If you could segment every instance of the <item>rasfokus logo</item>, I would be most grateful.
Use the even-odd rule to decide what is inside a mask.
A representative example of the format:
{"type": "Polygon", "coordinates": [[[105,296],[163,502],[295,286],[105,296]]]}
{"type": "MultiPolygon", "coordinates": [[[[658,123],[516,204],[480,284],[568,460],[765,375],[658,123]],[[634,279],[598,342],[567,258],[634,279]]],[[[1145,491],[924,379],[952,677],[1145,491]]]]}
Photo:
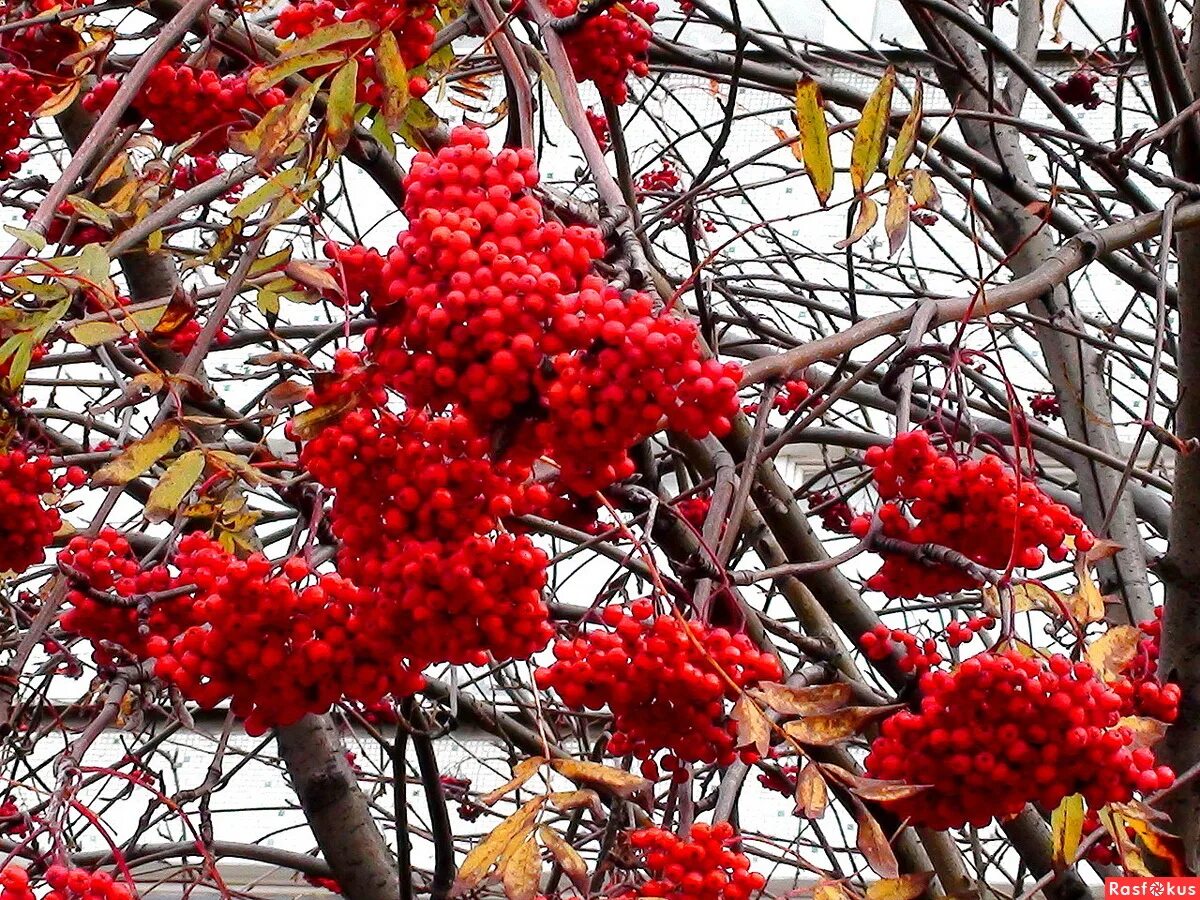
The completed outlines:
{"type": "Polygon", "coordinates": [[[1200,878],[1190,877],[1122,877],[1105,879],[1105,898],[1160,898],[1183,897],[1200,897],[1200,878]]]}

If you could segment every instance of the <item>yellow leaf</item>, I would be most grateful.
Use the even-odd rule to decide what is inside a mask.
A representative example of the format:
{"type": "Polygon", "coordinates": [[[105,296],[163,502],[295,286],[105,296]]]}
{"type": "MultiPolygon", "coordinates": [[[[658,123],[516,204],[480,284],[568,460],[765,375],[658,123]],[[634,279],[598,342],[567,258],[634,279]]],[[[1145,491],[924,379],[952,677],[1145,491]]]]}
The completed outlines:
{"type": "Polygon", "coordinates": [[[491,806],[508,793],[520,787],[531,778],[546,761],[544,757],[537,756],[523,760],[514,767],[513,776],[509,781],[500,787],[479,798],[480,802],[487,806],[491,806]]]}
{"type": "Polygon", "coordinates": [[[826,880],[822,880],[813,889],[813,900],[855,900],[854,894],[849,891],[845,885],[840,882],[826,880]]]}
{"type": "Polygon", "coordinates": [[[925,892],[932,880],[934,873],[930,872],[914,872],[903,874],[896,878],[881,879],[869,885],[866,891],[866,900],[914,900],[925,892]]]}
{"type": "Polygon", "coordinates": [[[808,686],[795,687],[772,682],[760,682],[753,692],[763,700],[769,707],[783,715],[790,716],[802,716],[833,712],[845,706],[851,695],[851,685],[841,682],[808,686]]]}
{"type": "Polygon", "coordinates": [[[176,423],[168,422],[159,426],[142,438],[129,445],[114,459],[108,463],[93,475],[91,481],[93,485],[102,486],[123,485],[150,469],[154,464],[174,448],[180,437],[180,429],[176,423]]]}
{"type": "Polygon", "coordinates": [[[911,171],[910,190],[914,204],[919,208],[938,212],[942,206],[940,195],[932,178],[928,172],[919,169],[911,171]]]}
{"type": "Polygon", "coordinates": [[[863,799],[879,802],[888,802],[908,798],[929,789],[929,785],[877,779],[860,776],[834,764],[822,764],[822,770],[839,782],[850,788],[853,793],[863,799]]]}
{"type": "Polygon", "coordinates": [[[1135,747],[1153,747],[1166,735],[1167,724],[1157,719],[1137,716],[1121,717],[1117,726],[1127,728],[1133,734],[1135,747]]]}
{"type": "Polygon", "coordinates": [[[143,513],[146,519],[153,523],[164,521],[178,509],[184,498],[201,476],[205,466],[204,452],[198,448],[186,452],[172,462],[149,495],[143,513]]]}
{"type": "Polygon", "coordinates": [[[909,223],[909,200],[907,192],[903,186],[897,183],[892,183],[889,187],[889,196],[884,219],[884,228],[889,240],[889,256],[894,255],[902,246],[907,235],[909,223]]]}
{"type": "Polygon", "coordinates": [[[538,843],[530,835],[512,852],[503,868],[502,879],[506,897],[510,900],[534,900],[539,891],[541,870],[541,858],[538,843]]]}
{"type": "Polygon", "coordinates": [[[833,189],[835,175],[831,153],[828,124],[825,116],[824,105],[819,86],[813,79],[806,77],[796,85],[796,113],[800,136],[801,154],[808,176],[821,205],[825,206],[833,189]]]}
{"type": "Polygon", "coordinates": [[[1051,824],[1053,857],[1056,867],[1064,867],[1073,863],[1081,840],[1085,813],[1084,800],[1081,794],[1073,794],[1064,798],[1052,815],[1051,824]]]}
{"type": "Polygon", "coordinates": [[[1069,610],[1079,624],[1086,625],[1103,620],[1105,613],[1105,601],[1089,571],[1086,557],[1077,554],[1075,568],[1079,583],[1078,591],[1069,599],[1069,610]]]}
{"type": "Polygon", "coordinates": [[[346,60],[347,52],[340,50],[322,50],[287,56],[269,66],[256,69],[250,74],[247,85],[251,93],[260,93],[281,81],[306,69],[327,66],[346,60]]]}
{"type": "Polygon", "coordinates": [[[1088,661],[1104,681],[1108,681],[1120,675],[1134,659],[1142,636],[1138,628],[1126,625],[1112,627],[1089,646],[1086,652],[1088,661]]]}
{"type": "Polygon", "coordinates": [[[404,119],[409,103],[408,75],[395,38],[391,30],[384,30],[375,51],[376,73],[380,79],[383,89],[383,102],[381,113],[389,131],[397,131],[404,119]]]}
{"type": "Polygon", "coordinates": [[[731,713],[731,717],[737,724],[737,748],[754,747],[760,755],[765,755],[770,746],[771,723],[749,694],[743,693],[737,700],[731,713]]]}
{"type": "Polygon", "coordinates": [[[543,796],[532,799],[502,822],[468,854],[458,872],[454,885],[451,890],[451,896],[460,896],[476,888],[494,867],[508,857],[510,845],[515,849],[517,842],[525,840],[532,833],[536,817],[544,802],[543,796]]]}
{"type": "Polygon", "coordinates": [[[923,84],[919,75],[914,88],[912,105],[901,128],[889,162],[887,176],[889,180],[895,180],[902,172],[915,147],[917,134],[920,127],[923,110],[923,84]]]}
{"type": "Polygon", "coordinates": [[[895,69],[889,65],[883,77],[864,106],[861,119],[855,133],[850,170],[852,185],[857,193],[862,193],[871,176],[876,172],[886,144],[892,96],[896,80],[895,69]]]}
{"type": "Polygon", "coordinates": [[[47,243],[45,237],[39,232],[28,229],[24,229],[11,225],[5,225],[4,230],[25,243],[36,252],[40,252],[45,249],[47,243]]]}
{"type": "Polygon", "coordinates": [[[352,59],[338,70],[331,83],[326,111],[326,132],[331,144],[340,150],[345,148],[353,132],[358,76],[358,62],[352,59]]]}
{"type": "Polygon", "coordinates": [[[280,52],[288,57],[322,49],[332,44],[368,38],[378,31],[378,25],[368,20],[357,20],[353,22],[343,21],[316,29],[305,37],[286,42],[280,46],[280,52]]]}
{"type": "Polygon", "coordinates": [[[589,883],[586,863],[581,855],[565,840],[553,830],[542,825],[539,829],[539,835],[543,844],[550,852],[581,895],[586,896],[588,892],[589,883]]]}
{"type": "Polygon", "coordinates": [[[229,471],[237,475],[246,483],[252,486],[260,484],[264,479],[263,473],[242,456],[226,450],[215,450],[210,453],[213,461],[229,471]]]}
{"type": "Polygon", "coordinates": [[[291,421],[291,427],[295,436],[301,440],[310,440],[318,434],[328,425],[335,421],[347,410],[355,404],[355,397],[349,396],[332,403],[315,407],[297,415],[291,421]]]}
{"type": "Polygon", "coordinates": [[[627,771],[588,761],[562,758],[550,759],[549,765],[556,771],[575,782],[600,786],[623,798],[627,798],[647,790],[652,784],[646,779],[627,771]]]}
{"type": "Polygon", "coordinates": [[[787,733],[801,743],[819,746],[830,746],[846,740],[862,731],[865,726],[876,719],[888,716],[901,707],[897,706],[884,706],[882,707],[848,707],[836,712],[805,717],[789,723],[783,727],[787,733]]]}
{"type": "Polygon", "coordinates": [[[871,229],[878,219],[878,206],[875,200],[866,196],[860,197],[858,216],[851,234],[845,239],[834,244],[837,249],[844,249],[862,239],[871,229]]]}
{"type": "Polygon", "coordinates": [[[864,807],[855,814],[858,826],[856,846],[873,870],[882,878],[896,878],[899,874],[898,862],[885,834],[877,821],[864,807]]]}
{"type": "Polygon", "coordinates": [[[817,764],[809,762],[798,772],[795,796],[797,812],[809,819],[820,819],[828,808],[828,786],[817,764]]]}

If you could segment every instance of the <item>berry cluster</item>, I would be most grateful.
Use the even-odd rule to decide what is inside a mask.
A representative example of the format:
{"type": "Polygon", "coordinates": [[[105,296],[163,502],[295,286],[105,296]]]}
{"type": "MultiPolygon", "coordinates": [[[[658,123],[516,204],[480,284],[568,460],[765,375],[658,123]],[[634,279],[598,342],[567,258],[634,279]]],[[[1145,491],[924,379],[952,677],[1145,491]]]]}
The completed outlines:
{"type": "MultiPolygon", "coordinates": [[[[773,405],[773,409],[777,410],[785,415],[789,415],[797,410],[811,394],[811,387],[803,379],[791,379],[786,382],[781,390],[776,394],[773,405]]],[[[757,402],[742,405],[743,412],[749,415],[755,415],[759,412],[761,404],[757,402]]]]}
{"type": "Polygon", "coordinates": [[[585,112],[588,124],[597,143],[603,152],[608,152],[611,148],[611,131],[609,122],[605,114],[589,108],[585,112]]]}
{"type": "MultiPolygon", "coordinates": [[[[171,186],[180,191],[186,191],[221,175],[227,171],[220,163],[217,154],[201,154],[189,160],[178,163],[172,173],[171,186]]],[[[236,202],[241,192],[241,185],[234,185],[220,198],[227,202],[236,202]]]]}
{"type": "Polygon", "coordinates": [[[681,182],[680,177],[677,171],[669,160],[665,160],[659,169],[643,173],[639,178],[637,184],[638,190],[644,193],[659,192],[671,192],[677,189],[681,182]]]}
{"type": "Polygon", "coordinates": [[[710,509],[712,497],[710,491],[680,500],[675,505],[676,510],[682,518],[698,531],[702,530],[710,509]]]}
{"type": "Polygon", "coordinates": [[[897,665],[903,672],[921,675],[943,662],[943,656],[937,652],[937,641],[931,638],[921,640],[909,632],[901,629],[888,629],[885,625],[879,624],[871,631],[864,633],[859,640],[866,656],[872,660],[878,661],[890,657],[897,648],[902,652],[897,665]]]}
{"type": "MultiPolygon", "coordinates": [[[[914,431],[897,435],[890,447],[871,447],[864,456],[883,504],[877,511],[884,536],[916,545],[929,543],[947,548],[986,568],[1004,570],[1011,566],[1034,569],[1040,567],[1047,557],[1059,562],[1067,556],[1069,536],[1079,550],[1088,550],[1095,541],[1085,527],[1065,506],[1053,502],[1033,481],[1020,478],[995,455],[978,460],[962,459],[950,452],[938,452],[926,432],[914,431]]],[[[930,596],[978,585],[974,577],[965,569],[946,562],[929,563],[902,552],[883,551],[883,565],[867,582],[869,588],[893,597],[930,596]]],[[[854,535],[865,538],[871,527],[871,516],[862,514],[851,523],[854,535]]]]}
{"type": "Polygon", "coordinates": [[[54,479],[50,472],[51,464],[49,457],[30,457],[24,451],[17,450],[0,454],[0,571],[10,571],[18,575],[43,560],[45,551],[62,524],[58,509],[47,506],[44,497],[54,489],[54,479]]]}
{"type": "Polygon", "coordinates": [[[559,462],[561,484],[579,494],[591,493],[633,473],[626,449],[666,425],[697,437],[727,431],[736,399],[738,367],[701,358],[694,324],[667,311],[656,311],[649,295],[624,293],[589,271],[605,250],[599,231],[548,221],[541,203],[528,192],[539,182],[531,151],[506,149],[493,156],[484,131],[460,126],[436,155],[418,153],[405,181],[405,210],[411,222],[382,267],[381,290],[367,289],[381,324],[367,336],[372,358],[411,406],[457,407],[482,429],[513,431],[514,450],[530,461],[544,454],[559,462]]]}
{"type": "Polygon", "coordinates": [[[1137,625],[1143,634],[1134,659],[1109,686],[1123,698],[1122,715],[1151,717],[1166,722],[1173,722],[1177,719],[1182,692],[1178,684],[1161,682],[1158,676],[1158,661],[1160,652],[1163,606],[1155,609],[1155,617],[1137,625]]]}
{"type": "Polygon", "coordinates": [[[735,849],[738,842],[731,824],[724,822],[709,826],[703,823],[693,825],[686,839],[663,829],[653,827],[637,829],[629,834],[630,847],[641,852],[651,879],[638,888],[637,896],[661,898],[665,900],[746,900],[765,886],[765,876],[750,870],[749,858],[735,849]]]}
{"type": "MultiPolygon", "coordinates": [[[[579,26],[563,34],[563,44],[577,82],[592,81],[601,96],[619,105],[628,99],[627,79],[631,75],[645,77],[649,72],[647,56],[651,40],[651,29],[658,12],[658,5],[647,0],[629,0],[597,14],[587,16],[579,26]]],[[[548,5],[551,12],[561,18],[575,14],[580,0],[550,0],[548,5]]]]}
{"type": "Polygon", "coordinates": [[[807,503],[811,514],[815,514],[821,517],[823,527],[830,532],[838,534],[850,534],[854,515],[847,502],[831,492],[813,492],[807,496],[807,503]]]}
{"type": "MultiPolygon", "coordinates": [[[[51,890],[42,895],[42,900],[132,900],[137,894],[130,886],[101,871],[91,872],[81,868],[68,868],[58,864],[47,867],[44,879],[51,890]]],[[[0,873],[0,887],[4,888],[0,895],[6,900],[36,900],[35,886],[28,872],[15,864],[9,863],[0,873]]]]}
{"type": "Polygon", "coordinates": [[[11,69],[0,69],[0,93],[6,98],[0,113],[0,179],[10,178],[28,158],[28,153],[20,150],[20,144],[30,135],[36,111],[51,98],[52,93],[49,87],[37,81],[25,71],[11,69]]]}
{"type": "Polygon", "coordinates": [[[118,662],[117,653],[122,652],[140,660],[151,657],[148,642],[153,635],[171,639],[199,620],[194,613],[192,592],[174,592],[179,585],[177,577],[165,565],[141,566],[128,541],[114,529],[105,527],[96,538],[76,535],[58,555],[58,566],[70,581],[67,601],[70,605],[60,619],[64,630],[85,637],[94,643],[93,658],[100,665],[112,665],[118,662]]]}
{"type": "MultiPolygon", "coordinates": [[[[204,155],[228,149],[231,130],[244,127],[250,123],[247,113],[260,117],[286,100],[285,92],[276,86],[256,93],[249,88],[250,73],[222,75],[215,71],[164,61],[153,69],[133,105],[137,115],[149,121],[155,136],[165,144],[178,144],[198,135],[198,139],[188,148],[191,155],[204,155]]],[[[120,85],[120,80],[112,75],[101,80],[84,99],[84,108],[97,114],[110,104],[120,85]]]]}
{"type": "Polygon", "coordinates": [[[987,615],[970,617],[965,622],[956,619],[949,622],[946,629],[946,640],[949,647],[957,647],[970,642],[981,631],[988,631],[995,627],[996,621],[994,617],[987,615]]]}
{"type": "Polygon", "coordinates": [[[1061,416],[1061,407],[1056,395],[1047,393],[1033,395],[1030,399],[1030,409],[1036,417],[1043,419],[1057,418],[1061,416]]]}
{"type": "MultiPolygon", "coordinates": [[[[360,245],[344,247],[330,240],[323,248],[324,255],[332,262],[326,270],[338,285],[344,296],[345,303],[354,306],[361,305],[367,296],[379,296],[383,290],[383,271],[386,259],[377,251],[360,245]]],[[[341,298],[331,298],[341,303],[341,298]]]]}
{"type": "Polygon", "coordinates": [[[258,553],[242,561],[200,532],[188,534],[180,541],[170,565],[139,566],[126,539],[108,528],[96,538],[75,537],[60,556],[60,566],[71,579],[70,607],[62,618],[63,628],[92,640],[97,663],[116,662],[114,645],[137,659],[155,658],[155,673],[207,708],[229,699],[232,712],[244,718],[247,731],[258,735],[270,727],[294,722],[306,713],[322,713],[343,694],[369,705],[392,693],[405,696],[420,688],[421,680],[379,630],[372,605],[358,588],[340,575],[315,576],[301,559],[289,559],[279,570],[258,553]]]}
{"type": "MultiPolygon", "coordinates": [[[[668,751],[660,763],[667,772],[680,772],[681,761],[729,764],[738,758],[736,723],[727,716],[726,703],[736,700],[745,686],[782,677],[778,659],[758,650],[747,636],[693,621],[684,622],[670,615],[655,616],[651,600],[635,600],[628,611],[620,607],[606,607],[601,618],[612,630],[596,630],[554,644],[554,663],[536,671],[536,682],[541,689],[555,689],[568,707],[597,710],[607,706],[613,715],[614,732],[607,749],[612,755],[632,754],[643,761],[642,771],[648,778],[657,778],[658,768],[652,758],[659,749],[668,751]]],[[[747,763],[758,760],[754,749],[743,749],[739,755],[747,763]]]]}
{"type": "Polygon", "coordinates": [[[1081,106],[1087,109],[1096,109],[1101,103],[1101,99],[1095,88],[1099,78],[1094,72],[1079,70],[1070,75],[1065,81],[1055,83],[1052,87],[1053,91],[1064,103],[1074,106],[1081,106]]]}
{"type": "MultiPolygon", "coordinates": [[[[25,17],[20,15],[6,15],[13,8],[0,3],[0,21],[11,29],[0,33],[0,62],[7,62],[31,76],[49,91],[67,85],[71,79],[77,76],[72,67],[66,65],[64,61],[85,47],[80,32],[65,24],[50,22],[13,28],[25,17]]],[[[48,4],[39,0],[30,11],[31,17],[57,8],[61,9],[84,4],[48,4]]]]}
{"type": "Polygon", "coordinates": [[[410,411],[399,416],[368,404],[379,371],[357,368],[357,356],[343,352],[337,361],[344,378],[325,387],[325,401],[351,389],[358,404],[328,426],[303,448],[301,461],[313,477],[335,491],[331,525],[341,543],[340,570],[370,594],[375,636],[421,662],[484,663],[488,651],[500,659],[525,658],[545,645],[553,633],[541,595],[548,558],[526,537],[500,533],[500,519],[546,504],[550,496],[543,486],[529,482],[530,468],[514,461],[493,461],[489,442],[464,415],[410,411]]]}
{"type": "Polygon", "coordinates": [[[209,709],[229,698],[231,711],[244,719],[247,732],[257,736],[273,726],[290,724],[308,713],[322,713],[343,694],[364,701],[377,700],[386,693],[407,694],[419,689],[421,681],[393,647],[381,655],[370,616],[360,614],[369,607],[356,585],[337,574],[316,576],[305,588],[299,585],[313,574],[299,558],[290,559],[275,573],[273,564],[259,553],[240,561],[224,551],[219,544],[198,533],[184,537],[175,561],[180,570],[179,581],[195,584],[194,614],[203,621],[169,640],[162,636],[152,637],[147,646],[156,659],[155,674],[177,685],[183,693],[209,709]]]}
{"type": "Polygon", "coordinates": [[[1092,667],[1063,657],[1029,658],[1016,651],[985,652],[964,661],[954,671],[930,671],[921,677],[918,711],[902,711],[884,721],[864,765],[869,776],[931,787],[892,805],[897,814],[936,829],[985,824],[994,817],[1003,819],[1016,814],[1030,801],[1051,809],[1065,796],[1080,792],[1091,807],[1130,800],[1135,791],[1151,792],[1170,785],[1175,777],[1169,767],[1155,767],[1154,753],[1145,747],[1133,748],[1134,734],[1118,723],[1122,699],[1099,679],[1092,667]]]}

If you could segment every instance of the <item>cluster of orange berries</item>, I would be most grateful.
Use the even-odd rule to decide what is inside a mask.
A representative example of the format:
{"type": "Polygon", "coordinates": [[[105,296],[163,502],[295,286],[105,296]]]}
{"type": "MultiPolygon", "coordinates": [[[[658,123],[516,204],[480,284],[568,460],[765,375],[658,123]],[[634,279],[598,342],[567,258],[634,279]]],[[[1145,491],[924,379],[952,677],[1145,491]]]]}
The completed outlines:
{"type": "Polygon", "coordinates": [[[747,900],[765,886],[765,876],[751,871],[748,857],[734,849],[738,841],[732,826],[724,822],[713,825],[695,823],[686,837],[681,837],[663,829],[651,827],[638,829],[629,834],[630,846],[642,853],[644,864],[652,878],[637,888],[637,897],[670,900],[747,900]]]}
{"type": "MultiPolygon", "coordinates": [[[[927,432],[911,431],[897,435],[889,447],[870,447],[864,457],[883,505],[875,513],[882,522],[882,535],[914,545],[933,544],[958,552],[974,564],[1003,571],[1011,567],[1038,569],[1048,557],[1055,562],[1067,558],[1069,537],[1079,551],[1091,549],[1095,539],[1068,508],[1051,500],[1032,480],[1022,478],[995,455],[976,460],[937,450],[927,432]]],[[[868,587],[892,597],[929,596],[976,586],[980,582],[966,569],[947,562],[930,563],[906,553],[884,550],[882,568],[867,581],[868,587]]],[[[856,537],[866,537],[871,528],[871,515],[856,517],[851,528],[856,537]]]]}
{"type": "Polygon", "coordinates": [[[916,711],[904,710],[885,720],[865,762],[868,776],[929,787],[911,797],[889,802],[897,814],[936,829],[986,825],[993,817],[1002,820],[1018,813],[1031,801],[1051,810],[1066,796],[1079,792],[1091,808],[1130,800],[1135,792],[1150,793],[1173,784],[1174,774],[1169,767],[1156,766],[1153,751],[1134,745],[1134,733],[1119,723],[1122,700],[1085,662],[1073,663],[1063,656],[1031,657],[1010,650],[985,652],[967,659],[951,671],[933,670],[919,680],[920,699],[916,711]]]}
{"type": "Polygon", "coordinates": [[[737,751],[737,727],[726,709],[747,685],[781,678],[778,659],[757,649],[746,635],[667,615],[655,616],[652,601],[642,598],[626,609],[610,605],[602,612],[602,621],[612,630],[593,630],[554,645],[554,663],[534,673],[540,689],[554,689],[569,708],[597,710],[607,707],[613,715],[614,729],[607,752],[618,756],[629,753],[643,760],[642,771],[649,778],[657,778],[660,767],[685,779],[682,763],[699,761],[727,766],[740,756],[745,762],[756,762],[759,754],[751,748],[737,751]],[[653,757],[661,750],[668,751],[657,764],[653,757]]]}

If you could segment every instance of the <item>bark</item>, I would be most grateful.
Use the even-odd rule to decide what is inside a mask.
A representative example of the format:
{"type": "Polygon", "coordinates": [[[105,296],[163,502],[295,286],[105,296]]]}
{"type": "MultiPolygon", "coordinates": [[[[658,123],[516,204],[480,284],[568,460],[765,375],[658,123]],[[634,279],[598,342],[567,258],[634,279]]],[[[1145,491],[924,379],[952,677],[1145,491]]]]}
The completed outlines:
{"type": "Polygon", "coordinates": [[[277,736],[280,753],[287,767],[294,788],[319,846],[343,894],[350,900],[395,900],[399,895],[399,877],[394,860],[371,814],[369,806],[345,757],[345,751],[329,716],[308,715],[295,724],[278,730],[277,736]]]}
{"type": "MultiPolygon", "coordinates": [[[[1200,761],[1200,554],[1196,550],[1200,536],[1200,454],[1179,454],[1176,466],[1168,553],[1158,566],[1166,588],[1159,676],[1178,684],[1182,690],[1179,716],[1158,748],[1161,760],[1181,773],[1200,761]]],[[[1200,437],[1200,235],[1189,232],[1180,234],[1176,244],[1178,264],[1178,396],[1175,425],[1176,432],[1183,440],[1200,437]]],[[[1200,870],[1200,784],[1194,779],[1169,794],[1166,803],[1175,830],[1183,840],[1186,862],[1193,872],[1200,870]]],[[[1195,7],[1186,70],[1192,96],[1200,96],[1200,42],[1197,38],[1197,27],[1200,23],[1200,6],[1195,7]]],[[[1200,150],[1185,132],[1177,156],[1179,174],[1193,179],[1200,173],[1200,150]]]]}

